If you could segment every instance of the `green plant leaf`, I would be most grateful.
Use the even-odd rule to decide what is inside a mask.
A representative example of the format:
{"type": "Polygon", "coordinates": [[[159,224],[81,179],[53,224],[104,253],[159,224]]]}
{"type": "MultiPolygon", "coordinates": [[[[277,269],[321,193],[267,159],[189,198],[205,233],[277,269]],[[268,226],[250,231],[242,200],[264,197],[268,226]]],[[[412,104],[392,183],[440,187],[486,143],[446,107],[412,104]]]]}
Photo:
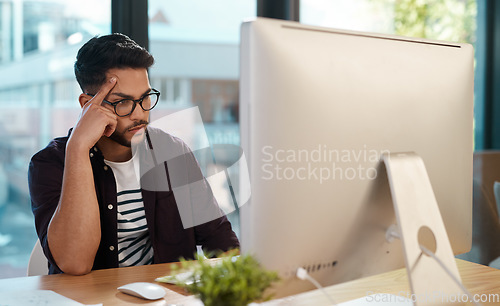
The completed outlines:
{"type": "Polygon", "coordinates": [[[196,261],[189,261],[181,260],[181,270],[192,270],[191,279],[192,283],[179,282],[178,285],[185,288],[191,293],[197,295],[203,302],[205,306],[226,305],[243,306],[255,301],[262,301],[271,298],[264,295],[265,290],[273,283],[279,280],[278,274],[273,271],[266,271],[253,256],[248,254],[246,255],[234,256],[238,253],[235,251],[229,253],[217,260],[215,264],[212,260],[205,260],[198,256],[196,261]]]}

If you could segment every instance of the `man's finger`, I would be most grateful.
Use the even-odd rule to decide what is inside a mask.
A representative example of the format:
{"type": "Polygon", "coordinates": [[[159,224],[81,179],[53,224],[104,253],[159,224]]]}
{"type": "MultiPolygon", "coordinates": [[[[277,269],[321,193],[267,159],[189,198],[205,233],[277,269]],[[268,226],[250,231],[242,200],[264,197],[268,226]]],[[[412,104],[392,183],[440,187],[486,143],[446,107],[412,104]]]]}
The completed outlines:
{"type": "Polygon", "coordinates": [[[113,118],[110,122],[105,128],[103,135],[109,137],[112,135],[116,128],[117,123],[116,118],[113,118]]]}
{"type": "Polygon", "coordinates": [[[115,85],[116,83],[116,79],[114,76],[102,85],[99,91],[89,102],[98,104],[100,105],[104,99],[109,93],[115,85]]]}

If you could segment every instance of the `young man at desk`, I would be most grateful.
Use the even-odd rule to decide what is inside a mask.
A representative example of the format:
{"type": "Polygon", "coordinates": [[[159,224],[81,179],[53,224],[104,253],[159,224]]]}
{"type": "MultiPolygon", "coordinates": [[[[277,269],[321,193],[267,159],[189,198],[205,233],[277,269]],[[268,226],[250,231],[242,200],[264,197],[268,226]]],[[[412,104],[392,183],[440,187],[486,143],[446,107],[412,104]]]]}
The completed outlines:
{"type": "MultiPolygon", "coordinates": [[[[145,190],[135,175],[131,144],[133,135],[137,133],[148,134],[149,111],[154,108],[161,94],[150,86],[147,70],[154,62],[153,56],[125,35],[114,34],[91,39],[79,50],[75,67],[76,78],[83,92],[78,98],[82,110],[78,120],[67,136],[52,140],[48,146],[33,156],[29,168],[29,186],[37,234],[49,263],[49,273],[87,274],[94,269],[100,269],[178,261],[179,257],[192,258],[198,245],[209,251],[224,251],[239,247],[238,240],[225,216],[190,228],[184,228],[172,188],[168,191],[157,191],[145,190]]],[[[202,195],[210,195],[201,200],[217,207],[217,203],[192,153],[182,141],[165,133],[160,133],[169,150],[181,152],[175,171],[165,163],[161,165],[167,173],[164,178],[170,182],[175,175],[185,176],[203,183],[196,185],[202,195]],[[180,169],[179,164],[186,165],[180,169]]]]}

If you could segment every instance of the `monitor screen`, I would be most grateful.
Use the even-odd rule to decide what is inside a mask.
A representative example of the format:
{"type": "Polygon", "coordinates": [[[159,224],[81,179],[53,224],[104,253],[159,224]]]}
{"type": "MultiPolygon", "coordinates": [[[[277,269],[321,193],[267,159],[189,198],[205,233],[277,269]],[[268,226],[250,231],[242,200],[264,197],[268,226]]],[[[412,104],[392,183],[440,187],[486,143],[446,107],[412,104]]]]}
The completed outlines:
{"type": "Polygon", "coordinates": [[[240,122],[242,147],[248,161],[252,196],[250,202],[241,208],[241,238],[242,252],[255,254],[265,267],[279,272],[283,280],[277,290],[277,297],[313,289],[312,285],[294,278],[297,267],[303,267],[324,286],[404,267],[403,251],[399,241],[388,243],[385,237],[387,228],[396,222],[384,165],[380,161],[381,154],[395,152],[414,152],[423,158],[454,253],[467,252],[471,247],[472,215],[473,93],[473,50],[470,45],[308,26],[293,22],[260,18],[243,24],[241,32],[240,97],[240,122]]]}

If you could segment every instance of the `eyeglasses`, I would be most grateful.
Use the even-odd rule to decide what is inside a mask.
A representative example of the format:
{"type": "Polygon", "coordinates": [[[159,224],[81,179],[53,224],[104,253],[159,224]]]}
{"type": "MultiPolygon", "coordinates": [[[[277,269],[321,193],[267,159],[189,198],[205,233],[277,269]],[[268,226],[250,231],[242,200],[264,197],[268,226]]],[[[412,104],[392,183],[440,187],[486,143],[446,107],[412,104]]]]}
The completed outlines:
{"type": "MultiPolygon", "coordinates": [[[[144,111],[148,111],[154,108],[158,102],[160,93],[157,89],[151,89],[151,92],[136,100],[130,99],[125,99],[114,102],[110,102],[104,99],[103,102],[113,106],[115,111],[116,115],[120,117],[124,117],[129,115],[135,110],[136,104],[139,104],[144,111]]],[[[90,96],[94,97],[94,95],[86,93],[90,96]]]]}

